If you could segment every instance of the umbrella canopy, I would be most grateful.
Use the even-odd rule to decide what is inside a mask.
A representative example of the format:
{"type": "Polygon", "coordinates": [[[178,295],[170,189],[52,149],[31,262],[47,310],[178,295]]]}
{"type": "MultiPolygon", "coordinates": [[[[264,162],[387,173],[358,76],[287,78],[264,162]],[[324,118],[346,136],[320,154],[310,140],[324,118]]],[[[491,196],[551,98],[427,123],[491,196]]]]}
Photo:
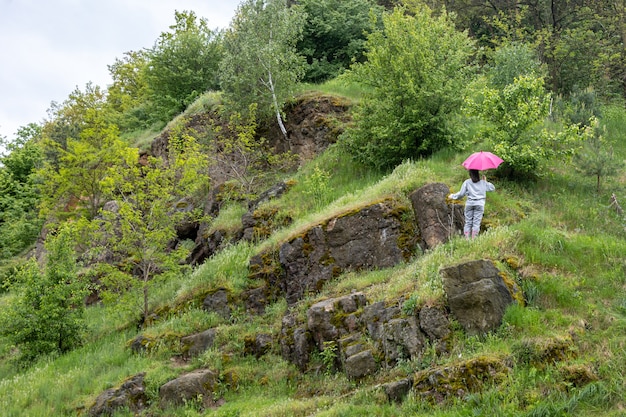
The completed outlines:
{"type": "Polygon", "coordinates": [[[461,164],[467,169],[484,170],[497,168],[503,161],[503,160],[494,154],[490,152],[481,151],[472,154],[461,164]]]}

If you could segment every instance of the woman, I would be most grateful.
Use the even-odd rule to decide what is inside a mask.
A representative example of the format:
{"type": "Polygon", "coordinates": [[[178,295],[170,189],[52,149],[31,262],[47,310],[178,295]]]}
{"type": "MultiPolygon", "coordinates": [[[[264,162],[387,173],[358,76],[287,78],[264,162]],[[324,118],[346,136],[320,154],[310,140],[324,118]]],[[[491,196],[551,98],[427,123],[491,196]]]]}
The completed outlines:
{"type": "Polygon", "coordinates": [[[449,198],[457,200],[467,195],[465,206],[465,217],[464,234],[467,239],[471,238],[475,238],[478,235],[484,212],[484,207],[486,200],[486,193],[495,190],[494,185],[486,180],[484,175],[481,181],[479,175],[479,171],[474,169],[470,169],[469,174],[470,178],[464,181],[459,192],[450,194],[449,198]]]}

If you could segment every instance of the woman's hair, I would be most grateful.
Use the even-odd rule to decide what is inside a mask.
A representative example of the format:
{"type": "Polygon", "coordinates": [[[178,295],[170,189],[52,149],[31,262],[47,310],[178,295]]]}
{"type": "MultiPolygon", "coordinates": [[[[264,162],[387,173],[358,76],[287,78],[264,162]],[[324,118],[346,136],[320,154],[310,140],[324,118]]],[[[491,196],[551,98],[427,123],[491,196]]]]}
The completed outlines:
{"type": "Polygon", "coordinates": [[[479,171],[475,169],[470,169],[469,172],[470,179],[475,183],[480,181],[479,171]]]}

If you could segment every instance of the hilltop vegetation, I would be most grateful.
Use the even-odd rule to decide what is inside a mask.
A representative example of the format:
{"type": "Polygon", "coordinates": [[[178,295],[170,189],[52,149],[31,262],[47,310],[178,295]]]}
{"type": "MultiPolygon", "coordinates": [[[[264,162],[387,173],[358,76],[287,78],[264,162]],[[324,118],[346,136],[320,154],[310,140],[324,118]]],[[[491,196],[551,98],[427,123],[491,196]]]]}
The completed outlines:
{"type": "Polygon", "coordinates": [[[116,416],[309,416],[622,415],[626,406],[626,217],[620,205],[626,198],[626,112],[623,105],[623,49],[619,48],[626,12],[611,2],[572,2],[562,9],[542,4],[493,10],[474,0],[432,10],[418,1],[393,2],[312,0],[287,9],[286,2],[243,0],[232,26],[224,32],[213,31],[192,12],[176,12],[174,25],[148,49],[129,52],[110,67],[114,83],[105,90],[92,84],[72,92],[63,104],[53,104],[48,122],[22,127],[2,158],[0,216],[0,414],[8,416],[88,415],[99,395],[143,374],[142,406],[135,411],[127,404],[115,410],[116,416]],[[259,285],[250,268],[251,259],[324,222],[389,198],[409,206],[408,195],[425,184],[442,183],[455,190],[468,175],[460,162],[475,149],[493,150],[506,160],[500,169],[486,173],[498,190],[489,195],[481,235],[471,242],[458,236],[425,251],[412,241],[411,257],[390,268],[340,271],[294,304],[274,289],[261,314],[251,314],[238,301],[259,285]],[[440,270],[478,258],[492,260],[521,295],[507,310],[497,330],[471,337],[450,315],[451,333],[444,349],[429,343],[419,354],[356,380],[340,370],[336,344],[313,352],[305,370],[288,361],[278,342],[287,315],[302,319],[315,302],[359,292],[371,303],[393,304],[404,317],[428,306],[449,312],[440,270]],[[183,373],[205,368],[216,374],[210,398],[194,398],[175,406],[161,403],[160,388],[183,373]],[[443,392],[426,396],[418,385],[401,401],[390,401],[383,386],[410,376],[416,383],[423,374],[445,379],[443,392]],[[211,347],[188,358],[179,340],[208,330],[214,331],[211,347]],[[202,307],[205,296],[225,290],[230,311],[226,316],[202,307]],[[281,32],[268,41],[252,29],[278,22],[281,32]],[[258,201],[262,193],[277,183],[285,185],[277,197],[258,201]],[[263,219],[246,236],[243,223],[248,214],[263,219]],[[257,335],[269,335],[271,341],[259,348],[257,335]],[[334,9],[333,19],[320,17],[334,9]]]}

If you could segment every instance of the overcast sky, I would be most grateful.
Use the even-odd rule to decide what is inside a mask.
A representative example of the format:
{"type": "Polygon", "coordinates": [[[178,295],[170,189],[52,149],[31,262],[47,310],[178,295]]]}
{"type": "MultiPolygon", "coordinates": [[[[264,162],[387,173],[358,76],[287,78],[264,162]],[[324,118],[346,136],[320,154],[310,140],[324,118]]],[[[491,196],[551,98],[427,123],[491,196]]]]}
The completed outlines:
{"type": "Polygon", "coordinates": [[[223,29],[228,27],[241,0],[0,0],[0,135],[12,139],[18,128],[32,122],[39,123],[47,117],[46,112],[52,101],[62,103],[76,87],[83,89],[88,81],[105,88],[112,82],[107,67],[126,52],[152,47],[159,36],[175,23],[174,11],[193,10],[197,16],[206,18],[211,29],[223,29]]]}

